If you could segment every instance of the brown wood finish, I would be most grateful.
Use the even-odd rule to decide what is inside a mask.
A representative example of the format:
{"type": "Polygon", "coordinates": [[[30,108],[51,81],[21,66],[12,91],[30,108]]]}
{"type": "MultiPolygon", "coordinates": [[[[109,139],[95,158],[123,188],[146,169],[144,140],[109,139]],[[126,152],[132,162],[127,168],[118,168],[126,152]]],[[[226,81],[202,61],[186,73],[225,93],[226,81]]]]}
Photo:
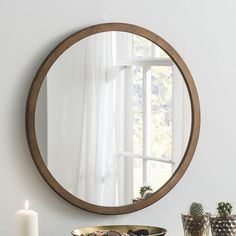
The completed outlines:
{"type": "Polygon", "coordinates": [[[184,174],[188,167],[193,157],[198,140],[200,129],[200,107],[199,100],[196,88],[190,72],[184,61],[171,45],[159,36],[152,32],[144,28],[130,24],[120,23],[107,23],[88,27],[70,36],[63,41],[49,54],[40,67],[36,74],[29,92],[26,110],[26,131],[29,148],[33,159],[40,173],[45,180],[54,191],[67,201],[76,206],[88,211],[101,214],[111,214],[111,215],[128,213],[140,210],[156,202],[166,195],[178,182],[184,174]],[[172,176],[166,184],[148,198],[136,203],[117,207],[110,207],[95,205],[82,200],[76,197],[70,193],[59,184],[52,175],[44,162],[39,149],[36,136],[35,123],[35,114],[37,98],[42,84],[50,68],[60,55],[72,45],[82,39],[94,34],[107,31],[122,31],[136,34],[148,39],[162,48],[171,58],[175,63],[180,71],[185,81],[188,91],[191,103],[192,113],[192,118],[191,131],[189,141],[181,162],[172,176]]]}

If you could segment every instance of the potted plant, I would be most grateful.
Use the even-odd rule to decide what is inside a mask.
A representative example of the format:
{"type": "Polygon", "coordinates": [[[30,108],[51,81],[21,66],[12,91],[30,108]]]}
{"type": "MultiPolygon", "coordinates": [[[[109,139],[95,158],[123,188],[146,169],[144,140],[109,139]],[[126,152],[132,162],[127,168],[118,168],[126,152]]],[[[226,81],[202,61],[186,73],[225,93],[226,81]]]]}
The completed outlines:
{"type": "Polygon", "coordinates": [[[147,198],[149,196],[153,193],[153,191],[151,187],[152,186],[142,186],[140,189],[139,194],[140,192],[141,199],[147,198]]]}
{"type": "Polygon", "coordinates": [[[193,202],[191,205],[188,213],[183,213],[182,216],[182,220],[184,231],[184,235],[187,236],[208,236],[209,234],[209,230],[210,226],[209,221],[209,213],[204,213],[204,210],[202,204],[197,202],[193,202]]]}
{"type": "Polygon", "coordinates": [[[139,197],[135,199],[133,199],[133,203],[135,203],[148,197],[152,194],[153,194],[153,190],[152,190],[151,186],[145,185],[143,186],[141,186],[139,191],[140,197],[139,197]]]}
{"type": "Polygon", "coordinates": [[[214,236],[235,236],[236,234],[236,215],[231,214],[232,212],[233,207],[232,207],[231,203],[227,202],[219,202],[218,205],[217,209],[218,211],[218,215],[212,216],[210,218],[210,222],[212,234],[214,236]]]}

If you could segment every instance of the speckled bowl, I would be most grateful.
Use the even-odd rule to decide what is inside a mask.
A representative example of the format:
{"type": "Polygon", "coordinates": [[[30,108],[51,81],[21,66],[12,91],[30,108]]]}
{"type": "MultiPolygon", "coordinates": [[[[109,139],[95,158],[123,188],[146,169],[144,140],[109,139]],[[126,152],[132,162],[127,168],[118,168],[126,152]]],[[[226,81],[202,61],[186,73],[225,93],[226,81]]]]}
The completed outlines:
{"type": "Polygon", "coordinates": [[[73,236],[79,236],[91,233],[98,231],[114,231],[118,232],[122,235],[123,233],[123,235],[127,234],[127,232],[131,230],[133,231],[142,230],[146,230],[149,232],[148,236],[164,236],[167,232],[167,230],[163,228],[151,226],[137,225],[112,225],[108,226],[98,226],[82,228],[76,229],[71,232],[73,236]]]}

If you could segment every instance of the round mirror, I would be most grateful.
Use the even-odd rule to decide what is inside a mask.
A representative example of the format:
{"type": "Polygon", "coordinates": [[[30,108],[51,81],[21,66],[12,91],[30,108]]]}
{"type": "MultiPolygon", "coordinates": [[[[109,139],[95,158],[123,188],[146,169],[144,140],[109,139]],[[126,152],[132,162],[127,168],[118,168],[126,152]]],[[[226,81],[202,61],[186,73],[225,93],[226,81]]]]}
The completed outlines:
{"type": "Polygon", "coordinates": [[[181,58],[171,46],[157,35],[145,29],[133,25],[117,23],[109,23],[90,27],[71,36],[65,40],[49,54],[36,75],[31,88],[27,104],[26,123],[28,141],[33,158],[40,172],[51,187],[65,199],[75,205],[93,212],[105,214],[121,214],[141,209],[157,201],[173,188],[182,176],[191,161],[198,139],[200,123],[200,111],[198,98],[195,86],[189,71],[181,58]]]}

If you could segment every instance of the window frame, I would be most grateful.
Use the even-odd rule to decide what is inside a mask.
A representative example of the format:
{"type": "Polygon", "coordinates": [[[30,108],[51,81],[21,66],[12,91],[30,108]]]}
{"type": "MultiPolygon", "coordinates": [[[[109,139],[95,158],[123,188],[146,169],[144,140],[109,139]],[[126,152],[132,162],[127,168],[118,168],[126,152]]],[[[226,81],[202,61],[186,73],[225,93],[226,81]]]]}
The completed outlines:
{"type": "MultiPolygon", "coordinates": [[[[155,57],[156,51],[156,45],[152,43],[151,46],[151,56],[143,57],[138,57],[134,56],[133,41],[133,34],[120,34],[119,31],[116,35],[116,44],[117,46],[116,51],[118,52],[117,57],[116,66],[118,67],[118,71],[120,72],[124,71],[125,81],[132,81],[132,77],[131,68],[134,66],[138,66],[142,68],[143,88],[143,93],[144,95],[142,111],[143,113],[143,148],[142,155],[134,152],[124,151],[117,153],[117,156],[124,158],[120,167],[127,168],[131,177],[127,177],[127,179],[118,180],[119,184],[119,190],[127,195],[124,197],[120,196],[122,203],[126,197],[126,200],[137,198],[134,195],[134,177],[131,171],[133,172],[134,164],[133,162],[134,158],[138,158],[142,160],[142,185],[144,186],[148,185],[147,166],[147,162],[151,160],[151,161],[160,162],[171,164],[172,170],[175,163],[172,159],[160,157],[150,156],[148,150],[150,145],[148,141],[149,122],[148,121],[147,103],[148,95],[148,88],[150,81],[147,80],[147,74],[152,66],[167,66],[173,68],[174,64],[172,60],[168,57],[155,57]],[[131,188],[133,191],[130,191],[131,188]]],[[[130,99],[131,95],[127,97],[126,101],[130,99]]]]}

